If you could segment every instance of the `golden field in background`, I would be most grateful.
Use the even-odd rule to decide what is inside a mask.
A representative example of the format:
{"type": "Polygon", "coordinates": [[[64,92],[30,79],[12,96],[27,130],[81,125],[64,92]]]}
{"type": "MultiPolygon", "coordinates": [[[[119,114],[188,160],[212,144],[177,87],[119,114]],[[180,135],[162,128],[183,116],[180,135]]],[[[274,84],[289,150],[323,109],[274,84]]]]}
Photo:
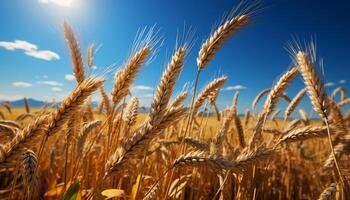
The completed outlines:
{"type": "Polygon", "coordinates": [[[224,76],[215,78],[200,90],[198,83],[206,69],[224,43],[239,30],[246,26],[260,6],[258,2],[248,5],[243,2],[236,11],[223,20],[197,50],[192,49],[194,42],[190,31],[187,38],[180,38],[172,55],[159,80],[148,113],[139,113],[140,101],[132,92],[131,87],[142,66],[149,62],[161,41],[154,28],[145,29],[138,35],[130,56],[122,67],[115,72],[113,83],[108,83],[104,78],[90,73],[94,62],[95,47],[91,43],[87,49],[86,60],[83,60],[82,50],[72,28],[67,22],[63,22],[63,31],[70,53],[70,58],[76,86],[58,106],[47,105],[42,108],[32,108],[27,99],[23,99],[24,108],[11,107],[10,102],[0,102],[0,199],[61,199],[65,200],[86,199],[128,199],[132,200],[171,199],[191,200],[222,199],[248,200],[292,199],[347,200],[350,196],[350,112],[344,107],[350,103],[344,87],[337,87],[331,94],[327,94],[321,77],[317,71],[316,47],[313,42],[304,47],[298,44],[291,45],[290,50],[293,66],[289,68],[276,81],[272,80],[273,86],[260,92],[252,103],[252,107],[242,117],[238,111],[240,99],[237,92],[233,94],[232,103],[223,110],[218,108],[219,101],[218,97],[228,77],[224,76]],[[190,50],[197,51],[197,71],[195,80],[186,80],[194,83],[192,88],[174,97],[174,90],[190,50]],[[305,98],[318,117],[314,122],[298,104],[305,98]],[[287,88],[297,80],[302,81],[303,85],[296,94],[286,94],[287,88]],[[100,96],[98,106],[94,107],[90,97],[95,94],[100,96]],[[112,84],[112,91],[106,92],[106,84],[112,84]],[[286,101],[287,107],[280,107],[279,101],[286,101]],[[257,104],[262,105],[262,109],[257,109],[257,104]]]}

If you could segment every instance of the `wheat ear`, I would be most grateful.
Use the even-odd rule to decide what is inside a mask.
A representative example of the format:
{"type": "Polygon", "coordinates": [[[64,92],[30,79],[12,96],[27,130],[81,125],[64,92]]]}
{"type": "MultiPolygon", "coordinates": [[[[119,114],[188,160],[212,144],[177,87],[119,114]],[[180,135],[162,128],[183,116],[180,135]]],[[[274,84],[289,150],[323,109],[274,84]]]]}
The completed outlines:
{"type": "Polygon", "coordinates": [[[193,115],[194,115],[198,112],[199,108],[203,105],[205,100],[209,98],[212,92],[216,90],[217,88],[221,88],[224,83],[226,82],[227,78],[228,77],[225,76],[215,79],[206,86],[203,90],[198,96],[194,102],[193,115]]]}
{"type": "Polygon", "coordinates": [[[350,98],[346,98],[348,99],[343,100],[340,102],[338,104],[339,107],[346,106],[344,105],[350,104],[350,98]]]}
{"type": "Polygon", "coordinates": [[[271,88],[267,88],[267,89],[262,90],[255,98],[253,101],[252,106],[253,111],[256,107],[261,98],[266,94],[270,92],[271,88]]]}
{"type": "Polygon", "coordinates": [[[249,19],[249,16],[245,15],[241,15],[239,16],[231,18],[233,19],[228,20],[216,29],[216,31],[203,43],[198,55],[197,60],[197,65],[200,70],[206,67],[213,58],[218,50],[219,50],[226,40],[238,30],[242,28],[245,24],[246,25],[249,19]]]}
{"type": "Polygon", "coordinates": [[[313,105],[314,110],[319,114],[322,119],[327,119],[328,113],[328,108],[329,106],[327,100],[326,94],[323,83],[317,74],[314,68],[313,64],[306,53],[299,51],[296,55],[296,59],[298,66],[298,68],[304,80],[311,102],[313,105]]]}
{"type": "Polygon", "coordinates": [[[115,73],[114,82],[114,86],[112,91],[111,94],[113,98],[113,103],[117,104],[128,94],[130,85],[132,84],[135,78],[141,67],[145,62],[147,58],[151,51],[151,47],[150,46],[146,46],[144,47],[139,49],[127,62],[122,70],[115,73]]]}
{"type": "Polygon", "coordinates": [[[81,105],[83,105],[85,101],[89,96],[103,85],[104,81],[104,80],[100,79],[96,79],[88,78],[75,88],[72,92],[61,104],[58,108],[51,113],[49,121],[48,132],[49,135],[52,135],[59,131],[63,127],[62,125],[67,122],[70,117],[79,109],[81,105]]]}
{"type": "Polygon", "coordinates": [[[180,106],[184,102],[188,95],[188,92],[184,92],[180,94],[171,102],[169,107],[176,107],[180,106]]]}
{"type": "Polygon", "coordinates": [[[0,125],[5,125],[16,128],[21,129],[22,129],[22,125],[16,122],[17,121],[7,120],[0,120],[0,125]]]}
{"type": "Polygon", "coordinates": [[[324,189],[324,190],[320,195],[318,199],[319,200],[333,200],[335,197],[336,192],[337,188],[337,184],[336,183],[332,183],[331,185],[324,189]]]}
{"type": "Polygon", "coordinates": [[[268,95],[263,108],[259,115],[253,131],[253,134],[251,138],[249,143],[249,147],[252,148],[257,142],[257,141],[261,139],[262,131],[266,118],[274,109],[277,104],[280,97],[293,79],[294,79],[297,74],[298,71],[296,67],[292,67],[294,68],[289,69],[285,74],[281,76],[277,83],[275,85],[270,91],[268,95]]]}
{"type": "Polygon", "coordinates": [[[249,123],[251,117],[251,113],[248,109],[245,114],[245,118],[244,121],[245,127],[247,127],[249,123]]]}
{"type": "Polygon", "coordinates": [[[123,113],[123,119],[127,126],[129,128],[136,123],[137,112],[139,103],[138,99],[136,97],[132,97],[132,98],[127,105],[125,111],[125,113],[123,113]]]}
{"type": "Polygon", "coordinates": [[[331,96],[334,100],[335,98],[338,93],[340,93],[341,97],[340,95],[340,100],[342,101],[346,99],[346,90],[345,88],[340,86],[340,87],[335,88],[332,93],[331,96]]]}
{"type": "Polygon", "coordinates": [[[6,143],[2,146],[0,146],[0,165],[5,165],[9,163],[12,164],[16,162],[18,157],[27,149],[25,148],[31,148],[37,144],[40,139],[44,134],[47,128],[48,118],[47,116],[40,116],[35,120],[30,123],[22,130],[16,134],[16,136],[10,141],[6,143]]]}
{"type": "MultiPolygon", "coordinates": [[[[299,51],[296,55],[296,61],[298,65],[298,68],[304,80],[304,82],[308,91],[309,96],[314,109],[319,115],[328,127],[328,124],[329,102],[322,82],[314,68],[314,63],[310,60],[308,56],[305,52],[299,51]]],[[[331,135],[328,128],[328,139],[331,150],[336,168],[338,172],[340,180],[344,186],[343,176],[338,163],[337,158],[334,147],[333,147],[331,135]]],[[[313,45],[310,47],[314,47],[313,45]]],[[[311,49],[314,50],[316,49],[311,49]]]]}
{"type": "Polygon", "coordinates": [[[279,141],[279,143],[286,142],[284,143],[289,143],[299,141],[303,141],[309,139],[325,137],[327,137],[327,127],[317,127],[307,126],[305,127],[304,127],[290,131],[288,134],[283,136],[279,141]]]}
{"type": "Polygon", "coordinates": [[[123,145],[121,151],[117,151],[110,156],[105,166],[106,171],[105,176],[113,175],[115,173],[121,170],[124,166],[124,165],[129,159],[134,158],[145,150],[149,145],[150,141],[156,137],[159,133],[173,123],[175,123],[179,120],[184,116],[186,110],[181,107],[173,108],[168,111],[164,116],[161,122],[156,126],[151,126],[149,122],[147,122],[128,139],[123,145]]]}
{"type": "Polygon", "coordinates": [[[188,137],[178,137],[178,141],[181,143],[182,141],[187,144],[191,145],[191,146],[196,148],[198,150],[209,150],[209,146],[208,142],[195,139],[196,138],[188,137]]]}
{"type": "Polygon", "coordinates": [[[94,44],[92,43],[88,46],[87,53],[87,63],[89,68],[91,69],[94,63],[94,44]]]}
{"type": "Polygon", "coordinates": [[[80,47],[78,41],[77,41],[72,28],[71,27],[67,22],[65,22],[63,23],[64,35],[67,41],[70,51],[72,65],[75,78],[78,83],[82,83],[84,81],[85,77],[84,69],[84,65],[83,61],[80,47]]]}
{"type": "Polygon", "coordinates": [[[23,169],[22,175],[23,181],[23,185],[25,188],[26,199],[37,199],[39,194],[39,190],[38,169],[38,160],[36,154],[31,150],[27,150],[23,153],[22,158],[22,163],[23,169]]]}
{"type": "Polygon", "coordinates": [[[264,105],[263,111],[266,117],[272,113],[274,109],[277,104],[279,99],[285,90],[298,73],[298,69],[296,67],[292,67],[294,68],[289,69],[279,80],[275,85],[270,91],[269,95],[268,95],[264,105]]]}
{"type": "Polygon", "coordinates": [[[101,86],[100,90],[102,98],[102,103],[106,111],[107,117],[111,112],[111,107],[109,98],[103,86],[102,88],[101,86]]]}
{"type": "Polygon", "coordinates": [[[150,113],[150,125],[156,125],[162,118],[167,109],[168,104],[176,82],[184,65],[184,62],[187,50],[187,46],[185,45],[176,50],[167,66],[166,70],[163,72],[161,80],[157,87],[156,92],[154,95],[150,113]]]}
{"type": "Polygon", "coordinates": [[[307,91],[307,89],[305,88],[303,89],[297,93],[297,94],[289,104],[286,109],[284,114],[285,120],[290,116],[294,109],[295,109],[302,99],[307,91]]]}
{"type": "Polygon", "coordinates": [[[24,105],[26,112],[27,113],[29,114],[30,112],[30,107],[29,102],[27,98],[25,98],[23,99],[24,105]]]}

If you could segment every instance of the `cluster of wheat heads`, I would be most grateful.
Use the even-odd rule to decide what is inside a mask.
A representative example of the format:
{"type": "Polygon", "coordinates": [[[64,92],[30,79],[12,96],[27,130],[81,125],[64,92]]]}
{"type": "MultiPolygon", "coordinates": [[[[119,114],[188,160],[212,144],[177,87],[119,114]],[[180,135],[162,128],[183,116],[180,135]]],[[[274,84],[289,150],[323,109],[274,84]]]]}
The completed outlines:
{"type": "Polygon", "coordinates": [[[113,88],[110,94],[104,88],[104,79],[92,76],[90,72],[85,71],[93,65],[94,45],[88,47],[86,63],[85,65],[79,43],[72,29],[67,23],[62,24],[70,52],[73,70],[76,80],[76,88],[58,105],[46,105],[39,109],[30,108],[28,100],[24,99],[25,111],[13,117],[13,109],[8,102],[2,102],[0,112],[0,197],[6,199],[103,199],[107,198],[124,199],[327,199],[348,199],[350,195],[349,186],[349,165],[350,137],[348,131],[350,124],[350,113],[344,114],[345,106],[350,103],[345,88],[340,87],[335,89],[331,96],[327,96],[321,77],[317,72],[314,48],[307,49],[295,48],[291,51],[294,65],[285,72],[271,88],[266,89],[259,93],[252,104],[253,109],[243,118],[238,113],[238,92],[234,95],[232,103],[227,109],[221,110],[217,107],[217,98],[228,77],[224,76],[214,79],[197,94],[198,79],[225,41],[248,23],[252,13],[250,6],[235,15],[231,15],[217,27],[200,48],[197,59],[198,71],[191,100],[187,108],[183,103],[190,94],[186,91],[172,98],[175,85],[185,65],[185,61],[191,46],[188,42],[178,45],[165,68],[154,94],[150,112],[145,114],[139,113],[139,101],[132,93],[130,89],[140,69],[152,56],[159,39],[152,31],[139,36],[130,57],[114,76],[113,88]],[[310,97],[310,103],[321,119],[314,120],[304,111],[299,109],[300,117],[289,120],[306,94],[310,97]],[[305,86],[291,100],[286,94],[286,90],[296,76],[301,76],[305,86]],[[96,109],[93,105],[89,96],[99,91],[102,100],[96,109]],[[288,103],[284,110],[284,119],[277,117],[283,108],[276,108],[281,98],[288,103]],[[254,112],[265,94],[267,96],[260,112],[254,112]],[[205,106],[212,106],[213,112],[205,106]],[[339,92],[341,99],[336,99],[339,92]]]}

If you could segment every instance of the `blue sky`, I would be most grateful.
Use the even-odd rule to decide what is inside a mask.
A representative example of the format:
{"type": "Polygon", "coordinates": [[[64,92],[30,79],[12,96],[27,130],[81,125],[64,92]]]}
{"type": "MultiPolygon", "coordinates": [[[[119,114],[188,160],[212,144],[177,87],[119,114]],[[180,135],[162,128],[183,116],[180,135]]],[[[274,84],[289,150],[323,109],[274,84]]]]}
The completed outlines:
{"type": "MultiPolygon", "coordinates": [[[[196,31],[195,42],[187,59],[184,70],[177,84],[175,95],[181,91],[185,83],[194,80],[196,69],[195,59],[202,41],[208,37],[214,25],[221,20],[224,13],[229,11],[240,1],[232,0],[222,0],[218,1],[208,0],[114,0],[2,0],[0,4],[0,66],[1,70],[0,87],[0,99],[5,100],[19,99],[25,96],[43,100],[62,99],[74,88],[75,82],[67,79],[72,72],[67,48],[61,27],[62,21],[67,20],[74,28],[85,54],[87,46],[91,42],[100,47],[95,56],[95,75],[104,72],[109,65],[115,64],[115,69],[123,64],[129,55],[131,46],[138,30],[143,27],[156,25],[165,39],[163,45],[159,47],[155,59],[149,64],[143,67],[134,85],[133,91],[135,95],[140,97],[145,107],[150,105],[152,90],[158,83],[165,65],[174,49],[177,33],[183,31],[184,25],[193,27],[196,31]]],[[[293,35],[308,42],[312,36],[316,38],[319,56],[323,57],[325,70],[324,82],[328,83],[327,90],[331,91],[339,85],[349,89],[350,61],[349,57],[350,31],[349,13],[350,5],[346,0],[335,3],[330,1],[302,0],[262,0],[264,9],[254,17],[251,23],[227,42],[207,68],[203,72],[199,82],[199,88],[203,88],[211,79],[226,74],[229,78],[219,98],[220,107],[230,104],[235,86],[240,85],[244,87],[240,92],[239,106],[241,112],[250,107],[250,104],[258,92],[273,85],[276,80],[291,64],[289,53],[285,50],[293,35]]],[[[298,77],[287,92],[292,98],[303,85],[298,77]]],[[[108,73],[107,91],[111,90],[114,71],[108,73]]],[[[311,108],[306,101],[303,105],[307,110],[311,108]]]]}

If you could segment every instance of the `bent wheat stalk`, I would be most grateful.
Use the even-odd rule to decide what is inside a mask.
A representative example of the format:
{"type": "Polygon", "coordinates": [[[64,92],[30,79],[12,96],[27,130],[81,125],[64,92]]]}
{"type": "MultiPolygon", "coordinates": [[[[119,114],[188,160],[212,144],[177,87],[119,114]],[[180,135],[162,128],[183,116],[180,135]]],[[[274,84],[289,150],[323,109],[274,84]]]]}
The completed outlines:
{"type": "Polygon", "coordinates": [[[197,60],[197,65],[199,70],[201,70],[205,68],[213,58],[218,50],[219,50],[226,40],[238,30],[248,23],[249,17],[248,15],[240,15],[228,20],[223,24],[217,28],[215,32],[203,43],[198,55],[197,60]]]}
{"type": "Polygon", "coordinates": [[[301,128],[290,131],[287,135],[285,135],[280,139],[278,143],[286,142],[287,143],[299,141],[303,141],[307,139],[309,139],[327,137],[327,127],[323,126],[324,127],[315,127],[308,126],[301,128]]]}
{"type": "Polygon", "coordinates": [[[252,104],[252,108],[254,111],[256,107],[261,98],[266,94],[270,92],[271,88],[266,88],[268,89],[265,89],[258,94],[255,98],[252,104]]]}
{"type": "Polygon", "coordinates": [[[305,88],[298,92],[298,93],[294,98],[289,104],[285,111],[284,116],[284,117],[286,121],[289,116],[290,116],[294,109],[295,109],[302,99],[307,91],[307,89],[305,88]]]}

